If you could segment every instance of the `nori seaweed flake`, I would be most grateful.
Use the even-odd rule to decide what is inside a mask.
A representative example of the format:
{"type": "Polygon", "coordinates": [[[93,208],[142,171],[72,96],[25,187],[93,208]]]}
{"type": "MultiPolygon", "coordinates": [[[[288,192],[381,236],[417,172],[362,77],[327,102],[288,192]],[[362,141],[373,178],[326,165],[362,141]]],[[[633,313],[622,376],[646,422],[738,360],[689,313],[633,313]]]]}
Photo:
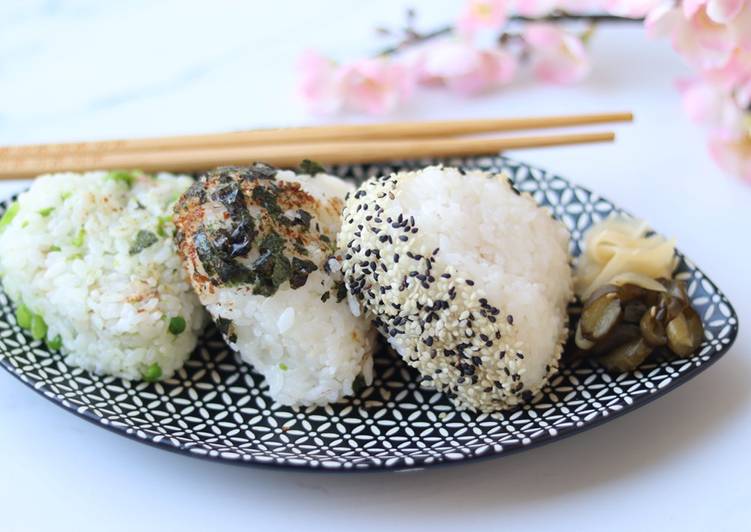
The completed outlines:
{"type": "Polygon", "coordinates": [[[324,173],[325,171],[322,165],[315,161],[308,159],[304,159],[300,164],[299,168],[302,174],[308,174],[314,176],[319,173],[324,173]]]}
{"type": "Polygon", "coordinates": [[[129,254],[134,255],[139,253],[157,242],[158,238],[156,234],[150,231],[144,230],[139,230],[136,236],[134,241],[131,245],[129,249],[129,254]]]}
{"type": "Polygon", "coordinates": [[[309,260],[305,260],[294,257],[292,260],[292,272],[290,278],[290,286],[294,289],[304,286],[310,273],[318,269],[314,262],[309,260]]]}
{"type": "Polygon", "coordinates": [[[266,210],[273,219],[277,219],[282,214],[282,210],[277,201],[278,191],[274,185],[269,186],[257,186],[253,189],[252,196],[253,200],[266,210]]]}

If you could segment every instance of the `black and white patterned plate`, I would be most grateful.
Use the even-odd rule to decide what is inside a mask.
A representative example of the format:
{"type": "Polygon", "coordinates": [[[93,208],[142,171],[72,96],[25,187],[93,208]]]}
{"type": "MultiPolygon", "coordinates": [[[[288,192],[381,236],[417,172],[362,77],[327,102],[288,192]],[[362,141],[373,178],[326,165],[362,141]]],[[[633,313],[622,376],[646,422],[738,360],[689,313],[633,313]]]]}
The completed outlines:
{"type": "MultiPolygon", "coordinates": [[[[677,274],[687,282],[689,294],[705,325],[705,341],[691,359],[663,360],[647,363],[631,374],[612,375],[587,362],[563,365],[559,374],[528,405],[493,416],[456,411],[443,394],[419,389],[415,373],[385,351],[375,358],[375,382],[356,397],[326,407],[297,410],[275,406],[265,394],[265,382],[227,348],[214,328],[206,332],[190,360],[172,379],[154,384],[98,376],[67,365],[60,355],[48,352],[43,344],[32,340],[16,324],[13,309],[6,295],[0,291],[0,364],[22,381],[52,401],[90,421],[133,439],[185,454],[232,463],[331,470],[409,469],[505,454],[555,440],[582,431],[637,408],[677,387],[708,367],[729,349],[737,333],[737,317],[725,296],[697,267],[684,257],[677,274]]],[[[447,161],[452,164],[507,171],[519,189],[530,194],[566,224],[572,235],[572,253],[579,254],[582,234],[591,225],[616,210],[612,203],[559,177],[501,157],[447,161]]],[[[358,180],[380,172],[423,166],[432,161],[412,161],[404,164],[339,166],[332,171],[358,180]]]]}

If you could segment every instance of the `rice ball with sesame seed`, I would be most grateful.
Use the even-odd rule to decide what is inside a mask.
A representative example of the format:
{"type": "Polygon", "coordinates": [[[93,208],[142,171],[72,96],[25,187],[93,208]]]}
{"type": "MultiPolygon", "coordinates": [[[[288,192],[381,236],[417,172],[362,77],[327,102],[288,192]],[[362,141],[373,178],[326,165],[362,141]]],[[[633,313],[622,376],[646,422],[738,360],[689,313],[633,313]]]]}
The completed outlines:
{"type": "Polygon", "coordinates": [[[433,166],[417,171],[399,173],[367,180],[346,202],[338,238],[346,284],[354,304],[362,307],[395,351],[422,375],[422,384],[447,393],[458,407],[487,412],[508,408],[531,399],[557,369],[567,324],[567,304],[573,294],[566,228],[526,194],[519,195],[504,175],[495,175],[488,172],[433,166]]]}

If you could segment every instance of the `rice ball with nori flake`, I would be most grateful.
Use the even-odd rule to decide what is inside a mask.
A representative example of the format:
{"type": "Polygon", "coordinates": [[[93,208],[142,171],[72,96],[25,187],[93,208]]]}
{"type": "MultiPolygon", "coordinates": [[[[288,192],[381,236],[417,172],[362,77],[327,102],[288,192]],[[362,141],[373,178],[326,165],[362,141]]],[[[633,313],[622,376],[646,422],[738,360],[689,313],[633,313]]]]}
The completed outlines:
{"type": "Polygon", "coordinates": [[[176,240],[181,257],[196,292],[232,348],[266,378],[271,397],[279,403],[292,406],[330,403],[352,393],[355,380],[361,375],[368,384],[372,379],[372,352],[375,346],[375,332],[367,321],[352,315],[347,302],[340,265],[335,256],[335,239],[339,226],[344,197],[355,186],[338,178],[320,173],[314,176],[279,170],[259,163],[252,166],[219,168],[204,174],[182,197],[175,208],[176,240]]]}
{"type": "Polygon", "coordinates": [[[367,180],[346,202],[338,240],[347,287],[397,353],[422,375],[423,383],[447,393],[457,406],[488,412],[510,407],[532,398],[557,369],[567,324],[566,308],[573,292],[568,250],[568,232],[528,195],[519,195],[504,176],[476,170],[467,171],[435,166],[412,172],[403,172],[367,180]]]}

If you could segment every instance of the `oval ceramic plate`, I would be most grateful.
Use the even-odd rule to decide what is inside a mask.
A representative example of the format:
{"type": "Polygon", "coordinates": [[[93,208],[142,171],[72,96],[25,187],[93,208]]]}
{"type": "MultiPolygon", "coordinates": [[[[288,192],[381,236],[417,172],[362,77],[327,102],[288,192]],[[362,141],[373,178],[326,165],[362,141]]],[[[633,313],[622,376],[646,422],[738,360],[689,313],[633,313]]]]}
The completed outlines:
{"type": "MultiPolygon", "coordinates": [[[[228,350],[215,329],[207,330],[188,363],[171,379],[155,384],[94,375],[66,364],[60,354],[48,352],[42,343],[34,341],[16,325],[13,309],[6,295],[0,291],[0,364],[34,390],[81,417],[132,439],[184,454],[230,463],[328,470],[408,469],[508,454],[572,435],[634,410],[694,377],[721,357],[730,347],[737,333],[737,317],[727,299],[711,281],[687,259],[681,259],[678,276],[686,281],[692,302],[702,318],[707,336],[698,351],[689,359],[659,359],[645,364],[633,373],[613,375],[588,362],[565,365],[544,390],[523,407],[491,416],[457,411],[441,393],[419,389],[415,372],[384,351],[375,358],[375,382],[354,397],[330,406],[297,410],[275,406],[265,393],[264,380],[228,350]]],[[[521,191],[527,192],[570,228],[572,253],[579,254],[582,235],[589,226],[618,209],[612,203],[561,178],[508,159],[498,157],[448,161],[452,164],[507,172],[521,191]]],[[[378,173],[423,166],[432,161],[415,161],[397,165],[340,166],[332,170],[339,175],[359,180],[378,173]]]]}

